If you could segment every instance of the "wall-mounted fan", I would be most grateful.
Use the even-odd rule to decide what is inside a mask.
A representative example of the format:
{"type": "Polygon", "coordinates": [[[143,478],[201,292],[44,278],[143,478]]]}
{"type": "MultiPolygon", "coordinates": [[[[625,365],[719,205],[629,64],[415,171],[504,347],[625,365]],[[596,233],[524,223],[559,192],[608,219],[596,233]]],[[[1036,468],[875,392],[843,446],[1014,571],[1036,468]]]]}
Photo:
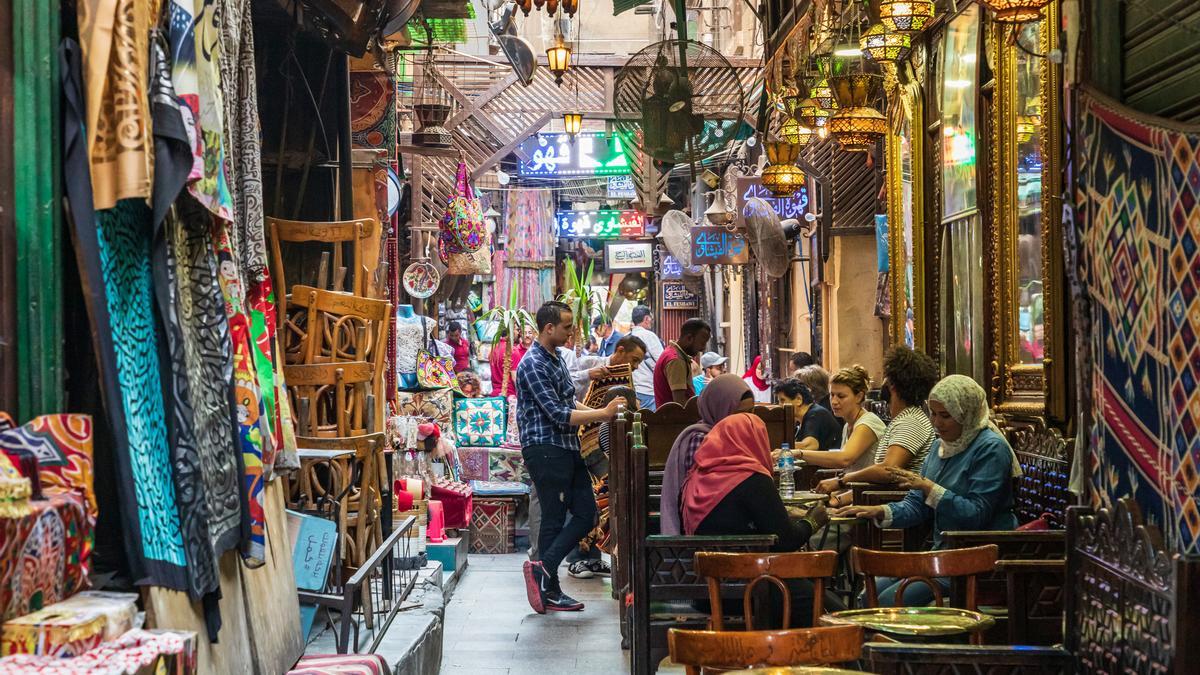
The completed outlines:
{"type": "Polygon", "coordinates": [[[670,210],[662,217],[659,236],[668,252],[679,261],[685,269],[691,266],[692,233],[691,235],[692,221],[687,214],[679,210],[670,210]]]}
{"type": "Polygon", "coordinates": [[[528,41],[517,35],[514,15],[519,6],[514,2],[501,0],[493,3],[493,9],[490,15],[489,29],[497,41],[506,58],[523,84],[529,85],[533,80],[537,65],[532,47],[528,41]]]}
{"type": "Polygon", "coordinates": [[[802,231],[800,221],[796,219],[789,219],[781,221],[770,204],[760,198],[752,197],[746,201],[744,212],[748,242],[756,258],[768,276],[779,279],[786,273],[791,262],[792,247],[789,242],[802,231]]]}
{"type": "Polygon", "coordinates": [[[615,126],[623,141],[633,145],[655,159],[671,164],[701,161],[725,148],[734,138],[745,114],[745,96],[736,71],[720,53],[710,47],[694,41],[666,40],[651,45],[634,54],[614,77],[615,126]]]}

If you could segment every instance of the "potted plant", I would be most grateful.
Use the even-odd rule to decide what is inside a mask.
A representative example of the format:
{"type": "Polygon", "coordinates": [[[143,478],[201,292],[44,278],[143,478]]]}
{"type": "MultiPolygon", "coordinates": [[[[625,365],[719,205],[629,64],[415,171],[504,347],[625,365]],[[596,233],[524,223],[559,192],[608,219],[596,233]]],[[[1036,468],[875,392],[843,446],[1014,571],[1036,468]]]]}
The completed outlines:
{"type": "Polygon", "coordinates": [[[488,311],[484,317],[485,321],[495,322],[497,327],[492,336],[491,345],[494,350],[503,338],[508,335],[505,345],[502,382],[498,391],[503,392],[507,389],[507,384],[511,375],[512,367],[512,355],[515,341],[520,340],[524,330],[534,326],[534,319],[528,311],[518,306],[518,287],[513,283],[510,288],[510,297],[507,307],[495,307],[488,311]]]}
{"type": "Polygon", "coordinates": [[[581,354],[590,336],[593,312],[604,305],[600,293],[591,288],[590,283],[594,270],[594,261],[590,261],[584,274],[580,275],[573,259],[568,257],[565,262],[564,274],[567,290],[559,296],[559,300],[571,308],[576,332],[576,355],[581,354]]]}

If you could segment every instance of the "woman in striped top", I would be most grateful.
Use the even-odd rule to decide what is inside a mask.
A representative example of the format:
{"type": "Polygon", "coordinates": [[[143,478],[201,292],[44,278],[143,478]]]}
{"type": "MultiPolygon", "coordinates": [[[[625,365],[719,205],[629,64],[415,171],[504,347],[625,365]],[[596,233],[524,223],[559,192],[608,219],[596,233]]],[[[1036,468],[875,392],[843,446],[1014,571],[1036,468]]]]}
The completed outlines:
{"type": "Polygon", "coordinates": [[[934,439],[934,429],[922,406],[938,378],[937,368],[932,359],[925,354],[902,346],[891,349],[884,361],[884,391],[889,401],[892,419],[876,445],[872,465],[820,482],[816,491],[832,494],[843,490],[831,498],[830,506],[837,507],[852,504],[852,492],[845,491],[846,484],[853,482],[890,484],[896,481],[887,467],[894,467],[919,472],[934,439]]]}

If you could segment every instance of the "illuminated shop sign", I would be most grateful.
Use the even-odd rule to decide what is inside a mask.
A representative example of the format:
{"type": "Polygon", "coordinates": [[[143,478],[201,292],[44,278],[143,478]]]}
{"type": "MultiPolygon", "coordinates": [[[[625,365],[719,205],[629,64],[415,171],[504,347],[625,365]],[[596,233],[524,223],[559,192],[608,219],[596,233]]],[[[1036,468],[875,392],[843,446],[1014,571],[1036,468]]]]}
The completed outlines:
{"type": "Polygon", "coordinates": [[[631,175],[620,175],[616,176],[608,176],[607,183],[606,197],[609,199],[627,199],[631,200],[636,198],[636,191],[633,179],[631,175]]]}
{"type": "Polygon", "coordinates": [[[609,272],[622,272],[645,271],[653,269],[653,248],[651,242],[610,242],[605,245],[605,269],[609,272]]]}
{"type": "Polygon", "coordinates": [[[723,227],[704,226],[692,228],[693,244],[691,262],[695,265],[717,264],[726,265],[737,265],[749,263],[749,248],[743,237],[723,227]]]}
{"type": "Polygon", "coordinates": [[[619,138],[615,135],[602,132],[585,132],[577,134],[573,143],[566,134],[552,133],[539,133],[525,140],[520,146],[520,154],[525,158],[519,164],[519,176],[524,177],[576,177],[622,175],[630,175],[630,165],[619,138]]]}
{"type": "Polygon", "coordinates": [[[756,197],[770,204],[780,219],[802,219],[808,209],[809,198],[806,186],[801,186],[793,195],[786,197],[776,197],[762,186],[760,177],[756,176],[738,178],[736,204],[738,211],[743,218],[750,214],[746,205],[750,198],[756,197]]]}
{"type": "Polygon", "coordinates": [[[562,238],[588,238],[603,239],[636,238],[645,235],[645,222],[643,214],[634,210],[570,210],[556,212],[556,219],[558,236],[562,238]]]}

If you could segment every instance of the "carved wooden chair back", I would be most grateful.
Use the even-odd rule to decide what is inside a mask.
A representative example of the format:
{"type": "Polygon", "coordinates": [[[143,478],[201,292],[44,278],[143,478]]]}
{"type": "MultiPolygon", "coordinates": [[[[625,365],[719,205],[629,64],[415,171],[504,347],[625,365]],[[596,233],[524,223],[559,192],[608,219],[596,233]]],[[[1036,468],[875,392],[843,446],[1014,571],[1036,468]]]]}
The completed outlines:
{"type": "Polygon", "coordinates": [[[374,411],[368,407],[368,394],[375,377],[375,370],[371,364],[360,362],[284,366],[284,377],[288,388],[291,405],[296,412],[298,430],[302,436],[347,437],[374,432],[374,411]]]}
{"type": "Polygon", "coordinates": [[[322,290],[297,284],[292,291],[292,309],[286,318],[284,344],[288,362],[294,364],[309,364],[345,361],[366,361],[382,367],[386,352],[386,342],[392,307],[387,301],[322,290]]]}
{"type": "Polygon", "coordinates": [[[976,585],[976,575],[994,571],[998,555],[998,547],[993,545],[961,549],[950,549],[922,552],[894,552],[876,551],[855,547],[851,548],[851,563],[856,573],[864,578],[866,601],[869,607],[879,607],[878,589],[876,585],[876,577],[889,577],[901,580],[895,596],[900,599],[910,583],[923,582],[932,589],[936,606],[944,606],[941,587],[933,580],[938,577],[966,577],[965,596],[962,603],[965,609],[977,610],[976,585]]]}
{"type": "Polygon", "coordinates": [[[783,596],[782,630],[790,628],[792,598],[786,581],[796,579],[811,579],[813,586],[813,601],[812,615],[815,619],[823,614],[823,602],[826,580],[834,575],[837,565],[837,553],[833,551],[814,551],[809,552],[775,553],[735,553],[701,552],[695,555],[693,564],[696,574],[707,578],[711,608],[710,626],[712,630],[724,630],[721,585],[723,581],[734,580],[745,582],[743,593],[743,609],[747,630],[754,630],[754,621],[752,608],[755,589],[764,583],[776,587],[783,596]]]}
{"type": "Polygon", "coordinates": [[[323,450],[350,450],[354,452],[353,464],[347,472],[352,476],[343,494],[338,496],[339,547],[344,564],[350,571],[361,565],[382,542],[382,527],[380,518],[386,474],[385,455],[385,435],[380,432],[347,437],[297,437],[297,443],[301,448],[323,450]]]}
{"type": "Polygon", "coordinates": [[[1071,441],[1065,440],[1057,429],[1049,428],[1039,419],[1027,424],[1014,420],[1008,436],[1023,471],[1022,476],[1015,480],[1014,508],[1019,523],[1024,524],[1044,516],[1052,529],[1066,529],[1066,509],[1075,501],[1069,490],[1071,441]]]}
{"type": "Polygon", "coordinates": [[[794,448],[795,430],[795,411],[791,406],[769,405],[757,404],[752,410],[753,414],[759,416],[766,425],[770,442],[770,448],[775,449],[780,448],[783,443],[787,443],[794,448]]]}
{"type": "MultiPolygon", "coordinates": [[[[287,280],[282,243],[297,244],[308,243],[328,245],[321,248],[331,248],[333,268],[335,278],[334,291],[344,290],[336,280],[339,270],[347,267],[344,261],[344,247],[350,247],[354,269],[349,271],[352,277],[351,293],[368,298],[372,295],[372,285],[369,279],[370,273],[378,267],[379,250],[370,244],[378,241],[380,230],[378,221],[373,218],[358,218],[353,220],[324,222],[294,221],[268,217],[266,223],[271,245],[280,318],[286,314],[290,289],[287,280]]],[[[323,285],[324,279],[316,279],[318,283],[323,285]]]]}
{"type": "Polygon", "coordinates": [[[673,662],[684,665],[688,675],[700,675],[707,669],[718,671],[741,669],[798,666],[825,666],[857,661],[861,656],[864,632],[856,625],[767,631],[707,631],[671,629],[668,635],[669,651],[673,662]]]}

